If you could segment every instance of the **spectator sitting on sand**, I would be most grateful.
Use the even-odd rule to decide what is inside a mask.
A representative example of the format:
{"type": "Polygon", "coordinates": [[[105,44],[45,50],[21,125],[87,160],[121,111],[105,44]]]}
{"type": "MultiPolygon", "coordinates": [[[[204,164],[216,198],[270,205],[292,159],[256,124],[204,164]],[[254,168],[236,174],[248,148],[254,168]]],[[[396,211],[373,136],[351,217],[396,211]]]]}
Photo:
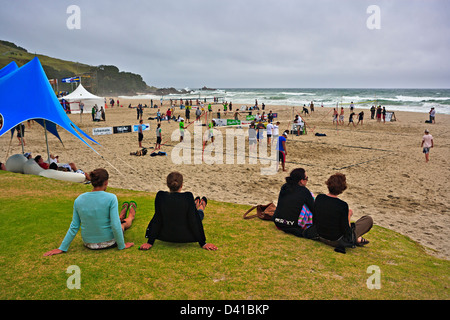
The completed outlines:
{"type": "Polygon", "coordinates": [[[130,228],[135,217],[137,205],[134,201],[123,203],[121,209],[120,216],[118,210],[118,203],[117,196],[106,191],[108,185],[109,175],[105,169],[100,168],[93,171],[89,174],[93,187],[92,192],[87,192],[82,194],[75,200],[73,208],[73,217],[68,231],[64,239],[59,248],[46,252],[43,256],[49,256],[63,253],[68,251],[70,245],[80,228],[81,228],[81,234],[84,244],[87,248],[95,250],[116,247],[120,250],[130,248],[135,243],[125,243],[124,238],[124,231],[130,228]]]}

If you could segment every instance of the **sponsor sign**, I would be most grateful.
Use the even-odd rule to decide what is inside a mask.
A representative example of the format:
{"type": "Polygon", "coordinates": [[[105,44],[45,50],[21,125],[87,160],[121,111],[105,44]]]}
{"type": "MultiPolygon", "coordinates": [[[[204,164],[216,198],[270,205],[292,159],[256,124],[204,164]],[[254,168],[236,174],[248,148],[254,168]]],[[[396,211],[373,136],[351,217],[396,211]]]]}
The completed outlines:
{"type": "Polygon", "coordinates": [[[126,126],[117,126],[113,127],[113,132],[114,134],[121,133],[125,133],[132,132],[132,126],[130,125],[126,126]]]}
{"type": "Polygon", "coordinates": [[[392,112],[386,112],[385,121],[389,122],[393,121],[393,117],[394,113],[392,112]]]}
{"type": "Polygon", "coordinates": [[[113,128],[111,127],[107,127],[103,128],[94,128],[93,131],[93,135],[106,135],[113,134],[113,128]]]}
{"type": "Polygon", "coordinates": [[[240,125],[241,121],[239,120],[231,119],[227,119],[227,124],[228,126],[235,125],[240,125]]]}
{"type": "Polygon", "coordinates": [[[233,126],[246,125],[250,125],[251,123],[251,121],[245,121],[230,119],[213,119],[217,127],[218,126],[233,126]]]}
{"type": "Polygon", "coordinates": [[[66,78],[62,78],[61,81],[61,82],[65,83],[69,83],[80,82],[80,77],[70,77],[66,78]]]}
{"type": "MultiPolygon", "coordinates": [[[[147,131],[150,130],[150,124],[145,124],[141,125],[143,126],[143,131],[147,131]]],[[[138,125],[133,125],[132,130],[134,132],[138,132],[138,125]]]]}

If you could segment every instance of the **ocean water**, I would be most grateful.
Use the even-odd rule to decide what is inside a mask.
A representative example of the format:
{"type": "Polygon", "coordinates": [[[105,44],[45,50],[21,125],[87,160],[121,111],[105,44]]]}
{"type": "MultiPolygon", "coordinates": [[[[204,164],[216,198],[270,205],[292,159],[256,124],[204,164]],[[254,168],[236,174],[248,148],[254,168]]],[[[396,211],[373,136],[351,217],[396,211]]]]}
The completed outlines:
{"type": "MultiPolygon", "coordinates": [[[[385,107],[389,111],[408,111],[413,112],[428,113],[432,106],[435,108],[437,114],[450,114],[450,89],[331,89],[310,89],[278,88],[274,89],[268,88],[222,88],[211,91],[185,88],[190,93],[181,95],[177,94],[164,96],[163,100],[174,99],[205,99],[209,102],[215,97],[219,98],[219,101],[224,101],[253,106],[256,100],[260,106],[263,102],[265,105],[308,106],[312,101],[316,107],[324,106],[325,107],[348,106],[352,101],[357,109],[368,109],[373,105],[380,105],[385,107]]],[[[161,96],[155,96],[148,95],[144,96],[126,97],[127,98],[151,99],[155,102],[160,100],[161,96]]]]}

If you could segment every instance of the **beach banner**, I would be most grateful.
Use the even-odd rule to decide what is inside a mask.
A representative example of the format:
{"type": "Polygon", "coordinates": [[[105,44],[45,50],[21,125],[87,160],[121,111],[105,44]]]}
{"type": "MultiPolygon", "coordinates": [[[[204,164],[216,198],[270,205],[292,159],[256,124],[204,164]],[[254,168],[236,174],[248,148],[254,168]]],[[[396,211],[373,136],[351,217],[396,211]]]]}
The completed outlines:
{"type": "Polygon", "coordinates": [[[61,79],[61,82],[66,83],[71,83],[80,82],[80,77],[67,77],[69,78],[65,78],[61,79]]]}
{"type": "Polygon", "coordinates": [[[250,125],[251,123],[251,121],[245,121],[230,119],[213,119],[214,123],[215,121],[216,126],[233,126],[250,125]]]}
{"type": "Polygon", "coordinates": [[[241,123],[241,121],[240,120],[230,119],[226,119],[227,121],[227,126],[238,125],[242,124],[241,123]]]}
{"type": "Polygon", "coordinates": [[[394,112],[386,112],[385,121],[389,122],[394,121],[396,121],[395,117],[394,112]]]}
{"type": "Polygon", "coordinates": [[[251,120],[255,120],[255,115],[247,115],[246,118],[246,120],[251,121],[251,120]]]}
{"type": "Polygon", "coordinates": [[[216,126],[226,126],[227,124],[227,123],[226,119],[213,119],[213,122],[214,120],[216,126]]]}
{"type": "Polygon", "coordinates": [[[113,127],[113,133],[115,134],[119,133],[123,133],[132,132],[132,126],[130,125],[126,126],[117,126],[113,127]]]}
{"type": "MultiPolygon", "coordinates": [[[[150,124],[143,124],[143,131],[149,131],[150,129],[150,124]]],[[[138,132],[138,125],[133,125],[132,130],[134,132],[138,132]]]]}
{"type": "Polygon", "coordinates": [[[113,134],[113,127],[106,127],[104,128],[94,128],[93,131],[93,135],[108,135],[113,134]]]}

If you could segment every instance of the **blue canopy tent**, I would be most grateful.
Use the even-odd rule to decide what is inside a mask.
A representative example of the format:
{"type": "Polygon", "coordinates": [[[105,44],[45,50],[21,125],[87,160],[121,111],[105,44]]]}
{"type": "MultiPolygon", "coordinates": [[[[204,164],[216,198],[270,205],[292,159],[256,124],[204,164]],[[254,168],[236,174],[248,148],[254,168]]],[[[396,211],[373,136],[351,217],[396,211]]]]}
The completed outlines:
{"type": "Polygon", "coordinates": [[[1,78],[6,75],[18,69],[18,67],[15,61],[13,61],[1,69],[0,70],[0,78],[1,78]]]}
{"type": "Polygon", "coordinates": [[[17,125],[28,120],[35,120],[43,126],[47,130],[53,134],[62,142],[55,125],[58,125],[65,129],[79,139],[95,152],[98,153],[87,141],[99,144],[75,125],[68,117],[62,108],[52,89],[38,58],[36,57],[18,69],[15,63],[11,63],[0,70],[0,74],[4,74],[0,78],[0,116],[3,122],[0,131],[0,136],[9,131],[14,129],[17,125]]]}

